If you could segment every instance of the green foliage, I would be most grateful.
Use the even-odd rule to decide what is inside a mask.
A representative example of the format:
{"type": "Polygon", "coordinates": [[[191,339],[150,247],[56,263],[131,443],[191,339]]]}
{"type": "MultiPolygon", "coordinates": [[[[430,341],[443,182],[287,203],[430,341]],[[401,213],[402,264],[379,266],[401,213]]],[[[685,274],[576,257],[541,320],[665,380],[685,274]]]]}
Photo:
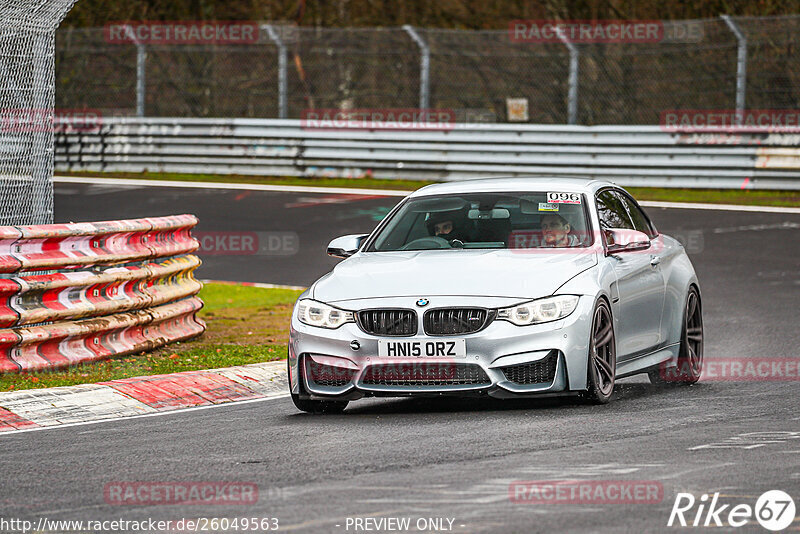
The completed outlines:
{"type": "Polygon", "coordinates": [[[101,26],[109,22],[127,20],[245,20],[294,22],[306,26],[344,27],[413,25],[427,27],[470,29],[505,29],[512,19],[680,19],[713,18],[722,14],[758,16],[791,14],[800,11],[800,3],[796,0],[682,0],[671,2],[651,0],[537,0],[320,0],[134,0],[127,2],[108,0],[80,0],[64,22],[64,26],[101,26]]]}
{"type": "Polygon", "coordinates": [[[82,364],[59,370],[48,370],[29,373],[10,373],[0,374],[0,391],[8,391],[65,386],[106,381],[141,376],[147,376],[199,370],[221,368],[282,359],[286,358],[287,349],[285,345],[211,345],[195,346],[190,342],[170,346],[173,352],[163,351],[82,364]]]}
{"type": "Polygon", "coordinates": [[[216,284],[212,283],[205,285],[201,294],[204,304],[203,311],[206,313],[222,309],[234,308],[262,308],[275,306],[281,304],[293,304],[301,292],[297,290],[251,287],[239,285],[216,284]]]}

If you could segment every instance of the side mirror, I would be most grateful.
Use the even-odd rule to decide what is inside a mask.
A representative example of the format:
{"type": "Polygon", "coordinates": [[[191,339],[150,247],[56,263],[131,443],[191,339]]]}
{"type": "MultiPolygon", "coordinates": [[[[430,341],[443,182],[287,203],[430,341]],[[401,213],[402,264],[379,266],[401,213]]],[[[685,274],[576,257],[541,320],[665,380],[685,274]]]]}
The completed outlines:
{"type": "Polygon", "coordinates": [[[604,231],[607,244],[607,252],[610,254],[614,253],[639,251],[648,249],[652,244],[648,235],[640,231],[625,229],[608,229],[604,231]]]}
{"type": "Polygon", "coordinates": [[[352,235],[348,235],[336,238],[330,242],[327,248],[327,254],[334,257],[345,258],[350,257],[358,251],[362,242],[370,234],[356,234],[352,235]]]}

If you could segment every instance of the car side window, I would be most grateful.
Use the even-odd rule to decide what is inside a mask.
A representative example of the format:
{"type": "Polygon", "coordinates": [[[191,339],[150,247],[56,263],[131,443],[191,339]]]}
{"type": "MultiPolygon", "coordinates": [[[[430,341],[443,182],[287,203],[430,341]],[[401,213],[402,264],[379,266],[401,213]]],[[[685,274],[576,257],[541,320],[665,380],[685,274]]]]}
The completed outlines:
{"type": "Polygon", "coordinates": [[[651,238],[655,237],[656,233],[650,223],[647,217],[638,205],[629,197],[625,193],[615,192],[615,193],[620,199],[632,221],[635,230],[645,233],[651,238]]]}
{"type": "Polygon", "coordinates": [[[635,229],[632,221],[625,206],[619,196],[612,190],[605,190],[596,195],[596,201],[601,227],[605,229],[635,229]]]}

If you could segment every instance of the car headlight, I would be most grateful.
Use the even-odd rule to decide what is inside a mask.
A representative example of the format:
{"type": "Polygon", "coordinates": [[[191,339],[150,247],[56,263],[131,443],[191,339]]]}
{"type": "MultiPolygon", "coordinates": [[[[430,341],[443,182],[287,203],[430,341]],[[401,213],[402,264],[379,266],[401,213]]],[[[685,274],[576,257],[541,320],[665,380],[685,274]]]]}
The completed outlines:
{"type": "Polygon", "coordinates": [[[338,309],[323,303],[308,299],[304,299],[298,303],[297,310],[297,316],[299,321],[307,325],[331,329],[335,329],[348,322],[354,322],[354,317],[352,312],[338,309]]]}
{"type": "Polygon", "coordinates": [[[521,326],[548,322],[557,320],[569,316],[576,308],[579,297],[572,295],[560,295],[532,301],[508,308],[498,310],[497,318],[509,321],[516,325],[521,326]]]}

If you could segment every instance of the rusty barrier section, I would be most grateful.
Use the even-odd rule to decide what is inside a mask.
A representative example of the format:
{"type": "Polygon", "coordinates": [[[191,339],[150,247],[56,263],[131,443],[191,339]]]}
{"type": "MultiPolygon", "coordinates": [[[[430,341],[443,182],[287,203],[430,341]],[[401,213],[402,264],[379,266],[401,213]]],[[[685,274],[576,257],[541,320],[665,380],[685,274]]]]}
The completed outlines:
{"type": "Polygon", "coordinates": [[[200,246],[190,231],[198,222],[192,214],[134,220],[10,227],[0,227],[0,273],[16,275],[0,280],[0,372],[28,371],[68,366],[73,364],[140,352],[200,335],[205,331],[205,324],[195,315],[203,305],[197,294],[203,285],[194,278],[194,271],[202,262],[192,253],[200,246]],[[24,274],[31,271],[54,271],[49,274],[24,274]]]}

